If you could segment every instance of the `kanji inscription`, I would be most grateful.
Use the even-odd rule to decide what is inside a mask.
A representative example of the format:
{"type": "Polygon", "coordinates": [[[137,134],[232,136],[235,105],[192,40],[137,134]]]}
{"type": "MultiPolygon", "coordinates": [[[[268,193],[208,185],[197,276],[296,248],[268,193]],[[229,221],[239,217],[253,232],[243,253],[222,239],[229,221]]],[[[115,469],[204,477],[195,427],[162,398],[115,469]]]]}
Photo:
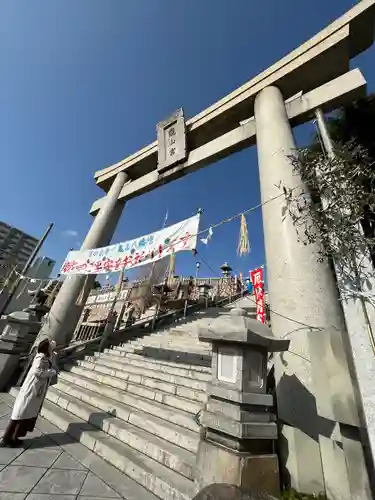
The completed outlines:
{"type": "Polygon", "coordinates": [[[160,173],[185,160],[187,155],[186,148],[186,131],[183,111],[181,108],[171,116],[171,117],[157,125],[158,147],[158,170],[160,173]]]}

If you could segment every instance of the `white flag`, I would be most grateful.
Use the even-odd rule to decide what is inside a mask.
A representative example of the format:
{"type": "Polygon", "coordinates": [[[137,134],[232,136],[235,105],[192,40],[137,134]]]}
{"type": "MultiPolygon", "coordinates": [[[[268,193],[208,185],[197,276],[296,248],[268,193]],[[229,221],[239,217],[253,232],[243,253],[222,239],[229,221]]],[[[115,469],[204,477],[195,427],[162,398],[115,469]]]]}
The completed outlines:
{"type": "Polygon", "coordinates": [[[201,238],[201,240],[200,240],[203,244],[207,245],[211,238],[212,238],[213,232],[212,227],[210,227],[208,231],[208,234],[206,238],[201,238]]]}

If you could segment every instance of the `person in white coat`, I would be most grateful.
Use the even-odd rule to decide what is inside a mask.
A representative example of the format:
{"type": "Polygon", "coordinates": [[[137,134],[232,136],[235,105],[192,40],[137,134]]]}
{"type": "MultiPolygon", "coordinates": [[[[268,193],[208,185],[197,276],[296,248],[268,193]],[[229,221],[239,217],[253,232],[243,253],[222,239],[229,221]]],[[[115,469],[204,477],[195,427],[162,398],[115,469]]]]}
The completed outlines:
{"type": "Polygon", "coordinates": [[[27,432],[32,432],[44,401],[51,378],[57,374],[53,360],[53,350],[55,343],[50,342],[49,339],[44,339],[38,346],[36,355],[28,373],[16,398],[13,409],[10,421],[0,444],[1,447],[10,447],[19,446],[22,442],[19,438],[25,436],[27,432]]]}

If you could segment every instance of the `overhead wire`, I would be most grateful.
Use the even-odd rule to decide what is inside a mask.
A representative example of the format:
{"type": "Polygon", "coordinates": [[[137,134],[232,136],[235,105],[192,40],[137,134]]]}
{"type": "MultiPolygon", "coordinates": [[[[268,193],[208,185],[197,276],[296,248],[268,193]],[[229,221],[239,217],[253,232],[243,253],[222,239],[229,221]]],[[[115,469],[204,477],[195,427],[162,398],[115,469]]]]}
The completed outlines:
{"type": "MultiPolygon", "coordinates": [[[[222,225],[232,221],[242,216],[254,211],[279,198],[285,196],[284,190],[283,192],[247,209],[228,218],[222,220],[216,224],[212,224],[208,227],[204,229],[190,235],[190,238],[197,237],[209,231],[222,225]]],[[[176,242],[173,242],[164,246],[163,245],[163,250],[167,250],[176,246],[176,242]]],[[[294,191],[302,186],[303,184],[290,188],[290,192],[294,191]]],[[[119,272],[122,269],[118,269],[119,272]]]]}
{"type": "MultiPolygon", "coordinates": [[[[284,315],[275,311],[271,308],[269,308],[271,312],[277,315],[295,323],[301,325],[305,328],[307,327],[311,330],[324,330],[320,327],[315,327],[299,321],[284,315]]],[[[311,363],[311,360],[296,352],[289,348],[288,351],[289,353],[298,357],[310,363],[311,363]]],[[[200,260],[215,274],[219,276],[217,272],[200,256],[200,260]]],[[[287,336],[301,329],[302,328],[298,328],[298,329],[290,331],[285,334],[280,338],[284,339],[287,336]]],[[[243,297],[248,299],[256,305],[256,302],[251,296],[247,295],[243,297]]],[[[227,292],[227,296],[230,297],[230,296],[227,292]]]]}
{"type": "MultiPolygon", "coordinates": [[[[216,224],[212,224],[207,228],[197,232],[197,233],[191,235],[191,237],[197,237],[203,234],[211,229],[216,228],[222,225],[232,221],[246,214],[250,213],[275,200],[286,195],[284,191],[283,192],[266,200],[243,211],[232,216],[222,220],[216,224]]],[[[295,323],[312,329],[316,329],[321,330],[322,328],[310,325],[304,323],[289,317],[271,309],[270,309],[273,313],[277,315],[295,323]]],[[[200,259],[214,274],[218,275],[216,271],[205,261],[200,254],[200,259]]],[[[173,243],[165,246],[164,249],[167,249],[176,245],[173,243]]],[[[303,185],[299,185],[290,189],[293,191],[303,185]]],[[[250,296],[246,297],[256,303],[250,296]]]]}
{"type": "MultiPolygon", "coordinates": [[[[312,330],[323,330],[323,328],[321,327],[310,325],[293,318],[287,316],[274,310],[274,309],[270,307],[270,311],[274,314],[285,319],[312,330]]],[[[217,276],[220,277],[220,275],[215,271],[213,267],[207,263],[205,259],[199,253],[199,258],[208,268],[212,272],[217,276]]],[[[248,295],[244,297],[255,304],[256,304],[256,301],[249,295],[248,295]]],[[[235,268],[234,271],[236,271],[235,268]]]]}
{"type": "MultiPolygon", "coordinates": [[[[281,197],[285,196],[285,192],[281,192],[281,193],[266,200],[243,211],[232,216],[222,220],[215,224],[211,224],[209,227],[197,232],[197,233],[191,235],[191,237],[197,237],[203,234],[211,229],[219,227],[224,224],[231,222],[236,219],[244,215],[252,212],[257,210],[263,206],[281,197]]],[[[272,309],[270,309],[273,313],[288,320],[306,327],[313,329],[322,329],[319,327],[309,325],[284,315],[272,309]]],[[[20,273],[16,273],[24,279],[29,280],[34,282],[37,281],[44,281],[48,282],[57,279],[61,279],[61,275],[57,278],[37,279],[39,278],[30,278],[26,276],[21,276],[20,273]]],[[[200,256],[200,258],[205,265],[215,274],[217,275],[217,272],[200,256]]],[[[164,249],[167,249],[176,245],[173,243],[165,246],[164,249]]],[[[303,185],[299,186],[292,187],[290,191],[293,191],[302,186],[303,185]]],[[[255,302],[251,297],[247,296],[247,298],[255,302]]]]}

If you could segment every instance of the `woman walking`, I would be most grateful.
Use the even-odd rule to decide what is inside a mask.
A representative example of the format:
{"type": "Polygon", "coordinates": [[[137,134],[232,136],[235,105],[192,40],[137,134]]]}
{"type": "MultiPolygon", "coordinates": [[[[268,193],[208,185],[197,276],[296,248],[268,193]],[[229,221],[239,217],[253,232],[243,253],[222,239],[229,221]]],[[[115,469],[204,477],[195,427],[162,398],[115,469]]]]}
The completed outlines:
{"type": "Polygon", "coordinates": [[[44,339],[38,346],[36,355],[18,395],[15,401],[10,421],[0,444],[1,447],[13,447],[18,446],[22,443],[19,438],[25,436],[27,432],[32,432],[44,401],[51,377],[57,374],[56,370],[53,366],[53,350],[56,345],[54,341],[50,342],[49,339],[44,339]]]}

